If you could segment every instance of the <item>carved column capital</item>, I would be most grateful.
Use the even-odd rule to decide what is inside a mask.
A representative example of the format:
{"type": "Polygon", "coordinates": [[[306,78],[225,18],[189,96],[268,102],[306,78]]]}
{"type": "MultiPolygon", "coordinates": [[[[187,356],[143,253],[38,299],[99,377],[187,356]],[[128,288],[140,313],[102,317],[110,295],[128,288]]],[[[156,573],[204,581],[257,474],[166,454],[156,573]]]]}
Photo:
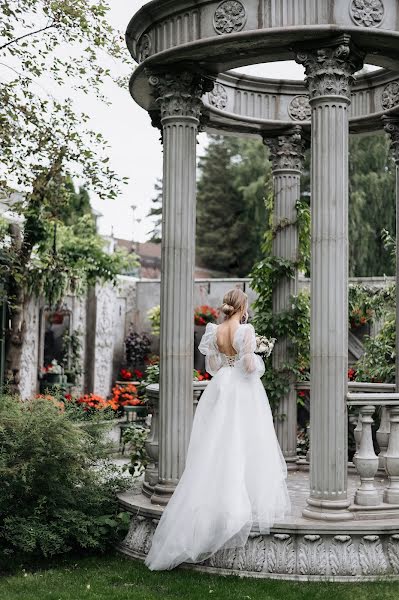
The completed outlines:
{"type": "Polygon", "coordinates": [[[322,96],[341,96],[345,98],[350,102],[351,92],[351,86],[354,80],[353,74],[362,68],[365,54],[352,43],[349,35],[345,34],[332,41],[321,48],[300,49],[296,49],[296,62],[305,66],[306,82],[310,95],[310,101],[322,96]]]}
{"type": "Polygon", "coordinates": [[[305,147],[305,141],[302,136],[302,129],[300,126],[296,126],[286,134],[274,138],[266,137],[266,135],[263,139],[264,144],[268,146],[270,150],[273,171],[282,170],[293,170],[302,171],[305,147]]]}
{"type": "Polygon", "coordinates": [[[147,72],[149,82],[153,89],[153,94],[160,109],[161,116],[161,120],[172,117],[190,117],[199,120],[202,108],[201,96],[205,93],[213,88],[213,82],[201,75],[187,71],[183,72],[169,73],[159,73],[147,72]]]}
{"type": "Polygon", "coordinates": [[[384,128],[385,132],[389,134],[391,139],[391,146],[395,162],[399,167],[399,117],[384,116],[383,118],[384,128]]]}

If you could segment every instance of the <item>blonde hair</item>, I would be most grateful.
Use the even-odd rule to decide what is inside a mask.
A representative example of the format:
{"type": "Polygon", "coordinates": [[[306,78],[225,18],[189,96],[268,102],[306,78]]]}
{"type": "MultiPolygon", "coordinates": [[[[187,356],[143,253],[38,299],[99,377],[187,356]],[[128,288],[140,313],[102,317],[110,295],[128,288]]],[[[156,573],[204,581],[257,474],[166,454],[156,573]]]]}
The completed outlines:
{"type": "Polygon", "coordinates": [[[225,315],[227,319],[231,317],[238,312],[244,309],[246,305],[248,300],[248,296],[242,290],[238,288],[234,288],[225,294],[221,308],[221,310],[225,315]]]}

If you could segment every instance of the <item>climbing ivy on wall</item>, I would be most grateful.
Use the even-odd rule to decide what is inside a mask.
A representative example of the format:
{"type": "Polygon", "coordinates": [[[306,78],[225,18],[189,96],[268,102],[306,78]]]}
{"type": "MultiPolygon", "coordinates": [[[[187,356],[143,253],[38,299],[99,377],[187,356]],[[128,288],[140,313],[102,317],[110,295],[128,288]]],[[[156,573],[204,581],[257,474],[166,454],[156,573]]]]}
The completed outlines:
{"type": "Polygon", "coordinates": [[[298,200],[296,208],[297,217],[294,223],[285,220],[275,223],[273,219],[274,197],[273,193],[270,189],[266,199],[266,204],[269,215],[269,226],[265,234],[262,249],[264,257],[256,264],[251,273],[251,286],[257,293],[257,299],[253,306],[255,311],[254,325],[258,334],[279,339],[286,338],[290,339],[288,361],[277,369],[273,367],[271,358],[265,360],[265,373],[263,379],[272,409],[276,412],[280,399],[289,391],[290,383],[293,379],[300,380],[305,380],[309,378],[310,348],[310,304],[308,291],[304,290],[290,298],[290,308],[277,314],[273,314],[272,307],[272,297],[275,286],[284,278],[293,278],[297,269],[309,274],[310,254],[310,212],[308,199],[303,197],[298,200]],[[273,240],[278,231],[292,225],[297,225],[299,233],[299,252],[295,260],[289,260],[273,255],[272,248],[273,240]]]}

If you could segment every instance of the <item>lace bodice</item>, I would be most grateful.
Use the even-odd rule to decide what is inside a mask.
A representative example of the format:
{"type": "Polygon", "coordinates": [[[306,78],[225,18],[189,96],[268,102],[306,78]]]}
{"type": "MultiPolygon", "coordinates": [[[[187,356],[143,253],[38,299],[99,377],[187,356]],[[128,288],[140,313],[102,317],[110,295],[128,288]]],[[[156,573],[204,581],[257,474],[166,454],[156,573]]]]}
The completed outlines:
{"type": "Polygon", "coordinates": [[[254,353],[256,346],[255,330],[251,324],[247,324],[239,325],[234,335],[232,344],[237,353],[236,355],[230,356],[220,352],[217,343],[216,333],[218,325],[212,323],[208,323],[204,334],[198,347],[201,353],[205,355],[206,369],[209,374],[214,375],[223,367],[233,367],[240,370],[244,376],[256,375],[261,378],[265,369],[262,358],[254,353]]]}
{"type": "Polygon", "coordinates": [[[238,355],[228,355],[221,353],[220,352],[222,366],[225,366],[234,367],[238,359],[238,355]]]}

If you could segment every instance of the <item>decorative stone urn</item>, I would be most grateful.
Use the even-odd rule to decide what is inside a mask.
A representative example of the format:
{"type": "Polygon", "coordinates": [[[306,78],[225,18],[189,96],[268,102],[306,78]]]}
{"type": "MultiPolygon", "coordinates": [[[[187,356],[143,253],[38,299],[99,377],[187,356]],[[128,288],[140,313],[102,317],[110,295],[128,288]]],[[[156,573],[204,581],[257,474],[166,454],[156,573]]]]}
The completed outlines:
{"type": "MultiPolygon", "coordinates": [[[[152,384],[146,387],[146,391],[148,399],[148,404],[152,413],[150,433],[145,444],[146,451],[151,460],[145,471],[142,491],[145,496],[151,497],[154,492],[154,486],[158,483],[159,435],[159,384],[152,384]]],[[[193,407],[194,415],[200,398],[207,385],[207,381],[195,381],[193,384],[193,407]]]]}

